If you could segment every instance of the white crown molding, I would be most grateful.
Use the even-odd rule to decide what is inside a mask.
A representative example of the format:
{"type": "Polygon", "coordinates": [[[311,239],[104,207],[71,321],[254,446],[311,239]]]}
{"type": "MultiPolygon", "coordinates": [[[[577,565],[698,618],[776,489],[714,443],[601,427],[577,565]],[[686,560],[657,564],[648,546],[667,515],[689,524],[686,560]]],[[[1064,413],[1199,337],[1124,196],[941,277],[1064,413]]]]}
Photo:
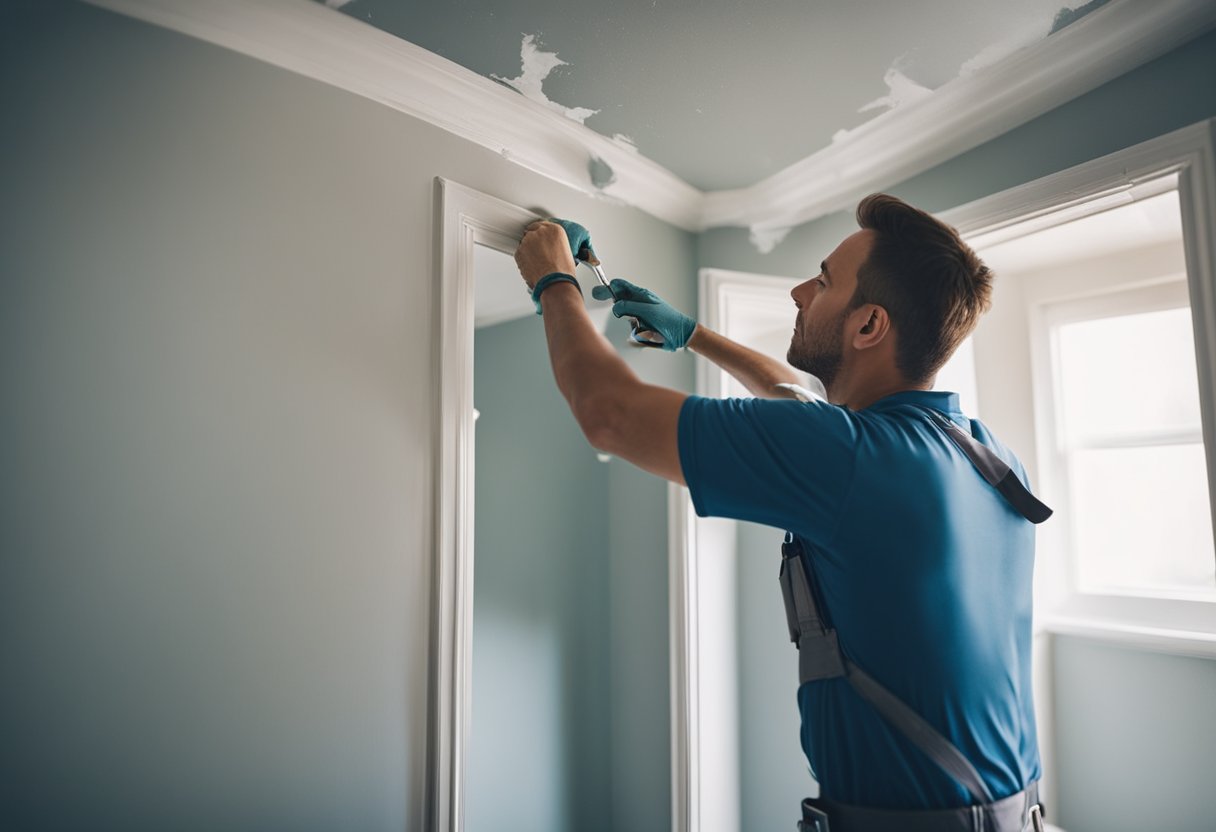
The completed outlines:
{"type": "Polygon", "coordinates": [[[957,78],[917,102],[890,110],[848,133],[847,137],[746,188],[704,193],[654,161],[499,84],[420,47],[309,0],[85,0],[94,5],[201,39],[374,100],[426,121],[578,191],[631,205],[675,226],[692,231],[721,226],[747,226],[763,252],[772,248],[789,229],[848,206],[865,193],[889,187],[992,139],[1176,47],[1216,25],[1216,4],[1208,0],[1114,0],[1059,32],[973,73],[957,78]],[[602,190],[592,185],[588,165],[597,156],[614,169],[616,180],[602,190]]]}
{"type": "Polygon", "coordinates": [[[491,150],[524,167],[587,194],[629,204],[685,230],[699,230],[703,193],[652,160],[491,80],[409,42],[315,2],[297,0],[88,0],[90,4],[212,43],[373,100],[420,119],[491,150]],[[588,166],[595,156],[613,168],[616,181],[601,190],[592,184],[588,166]]]}
{"type": "Polygon", "coordinates": [[[851,205],[864,194],[896,184],[990,140],[1177,47],[1216,24],[1216,4],[1208,0],[1115,0],[1062,30],[972,74],[956,78],[915,103],[888,111],[850,132],[844,139],[747,188],[707,193],[703,216],[703,226],[748,226],[778,239],[790,228],[851,205]]]}

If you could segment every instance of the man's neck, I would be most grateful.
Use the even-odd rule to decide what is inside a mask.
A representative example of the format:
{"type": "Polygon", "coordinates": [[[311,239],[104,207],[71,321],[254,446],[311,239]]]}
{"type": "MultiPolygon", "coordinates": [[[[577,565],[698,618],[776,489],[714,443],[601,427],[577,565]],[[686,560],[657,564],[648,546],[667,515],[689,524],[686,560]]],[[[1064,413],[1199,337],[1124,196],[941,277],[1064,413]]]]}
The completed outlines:
{"type": "Polygon", "coordinates": [[[899,376],[883,378],[839,379],[826,390],[828,401],[834,404],[841,405],[855,411],[863,410],[879,400],[896,393],[913,390],[928,390],[932,388],[932,382],[917,384],[911,383],[899,376]]]}

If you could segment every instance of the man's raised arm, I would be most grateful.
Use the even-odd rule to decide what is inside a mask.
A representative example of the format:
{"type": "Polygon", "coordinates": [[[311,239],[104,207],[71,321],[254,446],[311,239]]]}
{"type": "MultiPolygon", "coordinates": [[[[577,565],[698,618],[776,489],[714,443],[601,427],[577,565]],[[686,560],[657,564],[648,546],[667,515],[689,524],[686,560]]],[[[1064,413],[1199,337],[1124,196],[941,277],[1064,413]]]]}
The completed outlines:
{"type": "Polygon", "coordinates": [[[795,394],[779,384],[799,384],[801,380],[790,366],[717,333],[675,309],[649,290],[624,280],[611,280],[611,290],[598,286],[592,292],[599,299],[616,298],[612,313],[618,317],[631,317],[639,320],[639,329],[662,335],[664,348],[670,351],[686,347],[711,361],[737,379],[754,395],[761,398],[796,398],[795,394]]]}
{"type": "Polygon", "coordinates": [[[689,349],[711,361],[740,382],[754,395],[761,398],[796,398],[795,392],[777,385],[802,383],[793,369],[788,365],[738,343],[699,324],[686,345],[689,349]]]}
{"type": "Polygon", "coordinates": [[[596,331],[587,314],[573,275],[575,267],[566,230],[553,223],[546,222],[530,225],[514,258],[542,313],[550,357],[556,381],[582,431],[593,446],[675,483],[684,484],[677,443],[679,412],[688,394],[642,382],[601,334],[596,331]]]}

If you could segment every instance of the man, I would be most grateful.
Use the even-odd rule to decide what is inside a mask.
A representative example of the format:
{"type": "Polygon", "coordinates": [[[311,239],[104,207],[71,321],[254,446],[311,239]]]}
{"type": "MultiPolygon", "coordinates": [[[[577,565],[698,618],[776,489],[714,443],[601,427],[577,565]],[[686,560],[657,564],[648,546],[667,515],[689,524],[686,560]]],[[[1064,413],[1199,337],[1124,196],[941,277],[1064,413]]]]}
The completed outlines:
{"type": "Polygon", "coordinates": [[[711,400],[643,383],[592,327],[573,276],[581,226],[543,222],[528,226],[515,261],[542,312],[555,380],[593,446],[689,488],[697,513],[753,521],[788,530],[782,575],[792,633],[799,646],[802,745],[820,785],[820,799],[804,802],[804,829],[833,831],[1022,830],[1037,813],[1038,756],[1031,686],[1031,587],[1035,523],[1047,516],[1026,489],[1023,466],[982,424],[960,413],[957,394],[931,391],[934,377],[990,305],[992,275],[952,228],[889,195],[865,198],[857,209],[859,229],[825,258],[818,274],[791,290],[797,310],[788,363],[819,378],[827,400],[797,401],[781,384],[798,380],[788,367],[707,329],[639,287],[613,280],[614,314],[638,318],[640,328],[661,335],[666,349],[691,348],[738,378],[758,399],[711,400]]]}

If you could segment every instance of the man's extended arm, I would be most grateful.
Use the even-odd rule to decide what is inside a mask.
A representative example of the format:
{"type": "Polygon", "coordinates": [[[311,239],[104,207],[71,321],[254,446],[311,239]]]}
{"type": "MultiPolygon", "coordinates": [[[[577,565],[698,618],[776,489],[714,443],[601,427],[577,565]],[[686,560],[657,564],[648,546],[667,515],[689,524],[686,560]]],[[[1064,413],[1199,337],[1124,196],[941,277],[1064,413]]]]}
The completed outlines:
{"type": "MultiPolygon", "coordinates": [[[[581,429],[593,446],[673,482],[684,484],[677,443],[679,412],[688,395],[674,390],[643,383],[592,324],[577,288],[569,283],[554,283],[542,293],[540,300],[551,362],[558,388],[567,401],[581,429]]],[[[515,258],[529,287],[551,272],[574,274],[574,264],[564,230],[554,224],[546,223],[531,226],[515,258]]]]}
{"type": "Polygon", "coordinates": [[[802,384],[801,380],[791,367],[764,354],[744,346],[699,324],[687,344],[688,348],[711,361],[742,383],[754,395],[761,398],[796,398],[794,393],[778,384],[802,384]]]}
{"type": "Polygon", "coordinates": [[[800,380],[793,369],[785,364],[735,342],[699,324],[692,318],[676,309],[648,289],[620,279],[613,279],[610,288],[598,286],[593,289],[593,295],[600,300],[615,299],[613,311],[618,317],[627,316],[635,318],[642,328],[660,334],[665,349],[674,350],[684,347],[691,349],[719,366],[741,382],[751,393],[762,398],[794,398],[795,394],[776,385],[783,384],[798,384],[800,380]]]}
{"type": "Polygon", "coordinates": [[[543,294],[541,300],[549,351],[556,382],[588,440],[596,448],[619,457],[663,478],[683,485],[684,480],[678,452],[677,437],[679,412],[687,395],[678,391],[643,383],[592,324],[577,290],[571,284],[557,284],[543,294]]]}

